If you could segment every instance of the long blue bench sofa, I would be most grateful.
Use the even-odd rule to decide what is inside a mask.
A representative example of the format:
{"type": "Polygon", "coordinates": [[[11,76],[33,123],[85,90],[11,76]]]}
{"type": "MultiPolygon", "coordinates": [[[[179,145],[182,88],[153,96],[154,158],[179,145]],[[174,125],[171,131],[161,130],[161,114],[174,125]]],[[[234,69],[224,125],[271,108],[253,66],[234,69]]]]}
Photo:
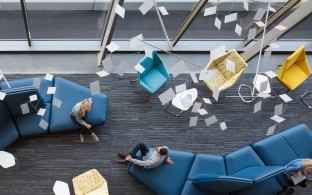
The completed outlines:
{"type": "Polygon", "coordinates": [[[6,94],[5,98],[0,103],[0,111],[1,115],[0,122],[0,150],[4,149],[20,137],[37,135],[74,130],[76,130],[80,128],[78,124],[70,117],[70,113],[73,106],[78,102],[88,97],[92,97],[93,103],[91,111],[87,114],[86,119],[87,122],[95,126],[103,125],[107,121],[108,103],[108,98],[105,94],[101,93],[92,96],[90,89],[60,77],[53,78],[52,81],[47,80],[43,77],[34,77],[36,78],[31,78],[8,81],[11,88],[4,82],[0,83],[1,92],[6,94]],[[48,87],[56,87],[55,94],[47,94],[48,87]],[[37,115],[37,111],[41,108],[47,109],[46,110],[43,116],[37,115]],[[30,96],[35,94],[37,95],[37,100],[30,102],[30,96]],[[52,102],[57,100],[60,106],[52,102]],[[26,106],[20,106],[26,104],[26,106]]]}
{"type": "Polygon", "coordinates": [[[291,185],[283,173],[286,164],[292,160],[299,158],[312,158],[312,132],[306,125],[302,124],[286,130],[278,134],[271,136],[245,147],[224,156],[218,156],[206,154],[195,154],[190,152],[186,152],[171,150],[170,155],[174,160],[174,165],[169,165],[164,163],[158,167],[150,170],[141,168],[135,165],[131,164],[128,169],[129,174],[135,178],[155,193],[163,195],[209,195],[222,194],[226,195],[230,194],[237,195],[264,195],[262,194],[271,195],[278,194],[291,185]]]}

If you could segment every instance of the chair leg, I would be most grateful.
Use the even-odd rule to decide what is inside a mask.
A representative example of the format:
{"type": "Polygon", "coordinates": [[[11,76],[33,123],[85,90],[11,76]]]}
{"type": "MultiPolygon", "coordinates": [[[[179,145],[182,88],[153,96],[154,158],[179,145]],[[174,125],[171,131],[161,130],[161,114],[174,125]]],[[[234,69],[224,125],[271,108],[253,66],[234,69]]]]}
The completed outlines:
{"type": "Polygon", "coordinates": [[[129,82],[132,84],[137,83],[137,79],[134,79],[129,82]]]}

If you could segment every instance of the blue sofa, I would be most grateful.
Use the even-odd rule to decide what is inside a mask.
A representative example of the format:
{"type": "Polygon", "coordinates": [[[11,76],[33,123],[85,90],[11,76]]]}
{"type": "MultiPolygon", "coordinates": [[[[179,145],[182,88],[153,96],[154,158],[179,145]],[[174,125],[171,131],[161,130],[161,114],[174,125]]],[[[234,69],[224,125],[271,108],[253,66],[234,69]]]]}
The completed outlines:
{"type": "Polygon", "coordinates": [[[9,81],[11,88],[4,82],[0,83],[1,92],[6,94],[4,100],[0,102],[0,110],[1,114],[0,125],[0,150],[4,149],[20,137],[37,135],[41,135],[49,133],[60,132],[80,129],[79,125],[70,117],[71,108],[78,102],[88,97],[92,97],[93,101],[92,109],[85,118],[87,122],[95,126],[103,125],[107,121],[108,101],[108,97],[102,93],[91,96],[90,89],[60,77],[57,77],[51,81],[45,80],[43,76],[37,78],[31,78],[9,81]],[[48,87],[56,87],[55,95],[47,94],[48,87]],[[61,106],[57,107],[53,105],[54,97],[62,101],[61,106]],[[37,115],[37,111],[41,108],[47,109],[46,110],[43,116],[37,115]],[[30,102],[29,96],[33,95],[37,94],[37,100],[30,102]],[[27,104],[26,111],[22,112],[21,104],[27,104]]]}
{"type": "Polygon", "coordinates": [[[312,132],[306,125],[302,124],[275,135],[271,136],[245,147],[224,156],[218,156],[206,154],[197,154],[171,150],[169,155],[175,160],[173,165],[164,164],[152,170],[145,170],[135,165],[131,164],[128,170],[129,174],[138,180],[151,190],[158,194],[167,195],[186,195],[190,194],[195,195],[211,195],[220,194],[247,195],[245,194],[260,195],[265,194],[269,195],[277,194],[284,190],[287,186],[291,185],[283,173],[286,164],[292,160],[298,158],[312,158],[312,132]]]}

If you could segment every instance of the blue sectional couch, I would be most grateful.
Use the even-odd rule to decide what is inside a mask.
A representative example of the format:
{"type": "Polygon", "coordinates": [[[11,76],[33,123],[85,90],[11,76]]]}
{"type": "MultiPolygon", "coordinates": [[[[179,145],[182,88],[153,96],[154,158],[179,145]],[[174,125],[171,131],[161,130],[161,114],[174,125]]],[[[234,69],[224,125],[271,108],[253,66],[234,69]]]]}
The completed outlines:
{"type": "Polygon", "coordinates": [[[244,195],[248,194],[257,195],[272,195],[277,194],[284,190],[287,186],[291,185],[283,173],[285,165],[292,160],[298,158],[312,158],[312,132],[306,125],[301,124],[275,135],[271,136],[245,147],[224,156],[218,156],[206,154],[197,154],[171,150],[169,155],[175,160],[173,165],[164,164],[152,170],[145,170],[135,165],[131,164],[128,170],[129,174],[131,175],[157,194],[168,195],[190,195],[206,195],[223,194],[244,195]]]}
{"type": "Polygon", "coordinates": [[[49,133],[60,132],[80,129],[79,125],[70,117],[70,112],[74,104],[88,97],[92,97],[93,101],[92,109],[85,118],[87,122],[95,126],[103,125],[107,121],[108,101],[108,97],[101,93],[92,96],[90,89],[60,77],[57,77],[51,81],[45,80],[43,76],[36,78],[31,78],[9,81],[11,88],[4,82],[0,84],[1,92],[6,94],[4,100],[0,102],[0,110],[1,114],[0,125],[0,150],[2,150],[20,137],[46,134],[49,133]],[[48,87],[56,87],[55,95],[47,94],[48,87]],[[61,101],[61,106],[59,107],[53,105],[54,97],[61,101]],[[47,109],[46,110],[43,116],[37,115],[37,111],[41,108],[47,109]],[[37,100],[30,102],[29,96],[33,95],[37,94],[37,100]],[[26,113],[22,111],[21,105],[26,104],[26,113]]]}

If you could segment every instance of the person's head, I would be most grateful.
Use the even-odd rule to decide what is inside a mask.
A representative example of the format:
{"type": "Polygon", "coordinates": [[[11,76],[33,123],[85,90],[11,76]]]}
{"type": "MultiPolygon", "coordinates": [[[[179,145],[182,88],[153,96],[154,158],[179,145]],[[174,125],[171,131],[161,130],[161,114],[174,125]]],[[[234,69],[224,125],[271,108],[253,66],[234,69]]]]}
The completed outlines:
{"type": "Polygon", "coordinates": [[[81,112],[87,112],[91,110],[91,101],[90,103],[89,99],[86,99],[82,101],[81,106],[81,112]]]}
{"type": "Polygon", "coordinates": [[[304,166],[302,170],[303,174],[308,175],[308,174],[312,174],[312,159],[310,160],[305,160],[304,162],[304,166]]]}
{"type": "Polygon", "coordinates": [[[162,146],[164,147],[156,147],[157,154],[158,153],[161,155],[167,155],[168,151],[166,147],[162,146]]]}

